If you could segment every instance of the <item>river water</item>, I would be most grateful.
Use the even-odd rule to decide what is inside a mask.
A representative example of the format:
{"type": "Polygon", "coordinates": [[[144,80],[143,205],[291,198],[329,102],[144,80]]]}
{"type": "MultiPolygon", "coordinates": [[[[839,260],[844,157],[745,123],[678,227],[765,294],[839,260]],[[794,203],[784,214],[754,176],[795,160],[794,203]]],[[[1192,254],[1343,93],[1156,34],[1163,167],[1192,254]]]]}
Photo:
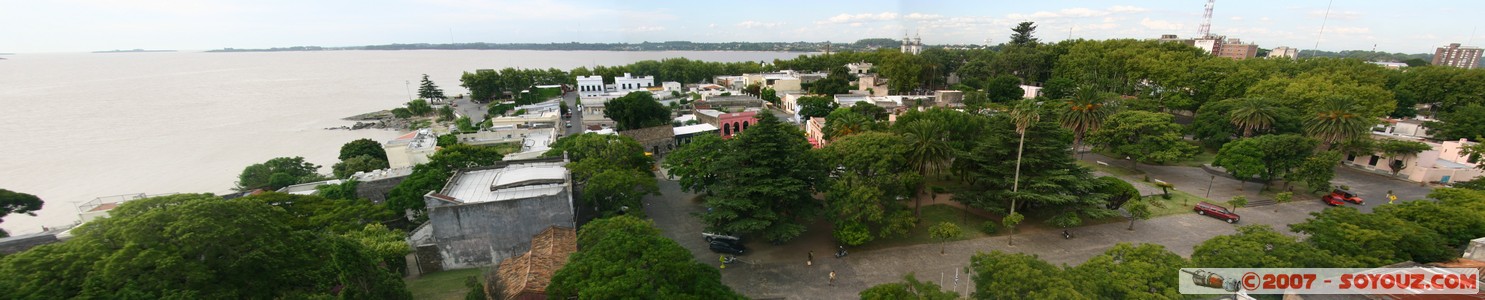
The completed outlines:
{"type": "Polygon", "coordinates": [[[353,123],[340,118],[401,105],[413,94],[423,73],[450,94],[467,92],[457,84],[460,73],[476,69],[525,68],[556,68],[567,70],[580,66],[625,64],[642,60],[681,57],[709,61],[763,61],[796,57],[798,53],[740,52],[478,51],[426,50],[227,53],[177,52],[151,53],[72,53],[7,55],[0,62],[0,142],[0,188],[37,195],[47,202],[37,216],[10,215],[0,226],[14,235],[40,231],[43,227],[70,224],[77,220],[76,203],[110,195],[211,192],[220,194],[229,191],[243,167],[279,156],[302,156],[328,173],[342,144],[361,137],[384,141],[400,133],[386,130],[323,130],[353,123]]]}

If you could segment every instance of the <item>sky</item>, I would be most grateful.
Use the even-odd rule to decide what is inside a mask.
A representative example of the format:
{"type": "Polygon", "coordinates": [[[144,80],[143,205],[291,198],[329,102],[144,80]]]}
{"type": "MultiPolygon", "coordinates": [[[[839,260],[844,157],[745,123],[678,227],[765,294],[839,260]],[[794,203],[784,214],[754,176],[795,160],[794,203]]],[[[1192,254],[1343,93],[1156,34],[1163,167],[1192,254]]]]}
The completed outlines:
{"type": "MultiPolygon", "coordinates": [[[[1067,39],[1156,38],[1163,34],[1195,36],[1202,21],[1204,0],[1042,1],[720,1],[430,0],[42,0],[0,0],[0,53],[73,52],[137,48],[187,50],[305,46],[349,46],[406,43],[492,42],[499,43],[687,41],[708,42],[770,42],[817,41],[850,42],[865,38],[898,38],[915,33],[927,44],[998,44],[1006,41],[1014,24],[1029,20],[1039,25],[1035,36],[1048,43],[1067,39]]],[[[1328,50],[1372,50],[1411,53],[1432,53],[1434,48],[1448,43],[1485,44],[1485,32],[1475,32],[1485,0],[1402,1],[1330,0],[1249,1],[1220,0],[1216,2],[1210,31],[1267,48],[1284,46],[1328,50]]]]}

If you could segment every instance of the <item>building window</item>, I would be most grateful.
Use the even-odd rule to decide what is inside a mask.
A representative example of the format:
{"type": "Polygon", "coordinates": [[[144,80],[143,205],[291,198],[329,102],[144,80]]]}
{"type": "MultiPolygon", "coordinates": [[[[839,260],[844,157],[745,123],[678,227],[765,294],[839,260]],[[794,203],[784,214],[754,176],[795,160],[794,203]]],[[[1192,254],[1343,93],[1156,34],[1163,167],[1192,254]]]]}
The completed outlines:
{"type": "Polygon", "coordinates": [[[1380,157],[1375,155],[1373,155],[1369,160],[1368,164],[1369,166],[1376,167],[1378,162],[1379,162],[1380,157]]]}

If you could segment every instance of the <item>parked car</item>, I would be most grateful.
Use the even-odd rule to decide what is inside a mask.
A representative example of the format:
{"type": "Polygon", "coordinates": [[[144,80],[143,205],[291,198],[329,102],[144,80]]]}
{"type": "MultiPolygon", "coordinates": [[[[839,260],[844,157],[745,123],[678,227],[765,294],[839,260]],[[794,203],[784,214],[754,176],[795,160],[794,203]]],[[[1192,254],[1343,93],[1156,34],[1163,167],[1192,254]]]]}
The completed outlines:
{"type": "Polygon", "coordinates": [[[1228,223],[1235,223],[1240,220],[1240,216],[1226,208],[1225,207],[1203,201],[1196,204],[1193,210],[1202,215],[1206,215],[1215,218],[1226,221],[1228,223]]]}
{"type": "Polygon", "coordinates": [[[712,252],[739,255],[744,254],[746,249],[741,244],[722,240],[715,240],[710,242],[709,243],[709,248],[712,252]]]}
{"type": "Polygon", "coordinates": [[[1342,205],[1345,202],[1350,202],[1359,205],[1364,204],[1364,200],[1353,192],[1343,189],[1334,189],[1330,194],[1320,197],[1322,201],[1332,206],[1342,205]]]}
{"type": "Polygon", "coordinates": [[[705,240],[709,242],[720,240],[725,241],[736,243],[741,243],[741,238],[737,236],[729,234],[719,233],[703,232],[702,235],[705,240]]]}

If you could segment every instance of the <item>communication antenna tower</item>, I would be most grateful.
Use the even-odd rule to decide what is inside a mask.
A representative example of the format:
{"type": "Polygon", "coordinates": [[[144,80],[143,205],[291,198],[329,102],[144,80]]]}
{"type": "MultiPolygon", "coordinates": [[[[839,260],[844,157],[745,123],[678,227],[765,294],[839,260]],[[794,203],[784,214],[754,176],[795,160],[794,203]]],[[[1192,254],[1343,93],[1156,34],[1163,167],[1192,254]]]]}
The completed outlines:
{"type": "Polygon", "coordinates": [[[1214,4],[1215,0],[1208,0],[1206,4],[1202,23],[1199,28],[1199,37],[1203,38],[1210,36],[1210,30],[1213,13],[1214,4]]]}

